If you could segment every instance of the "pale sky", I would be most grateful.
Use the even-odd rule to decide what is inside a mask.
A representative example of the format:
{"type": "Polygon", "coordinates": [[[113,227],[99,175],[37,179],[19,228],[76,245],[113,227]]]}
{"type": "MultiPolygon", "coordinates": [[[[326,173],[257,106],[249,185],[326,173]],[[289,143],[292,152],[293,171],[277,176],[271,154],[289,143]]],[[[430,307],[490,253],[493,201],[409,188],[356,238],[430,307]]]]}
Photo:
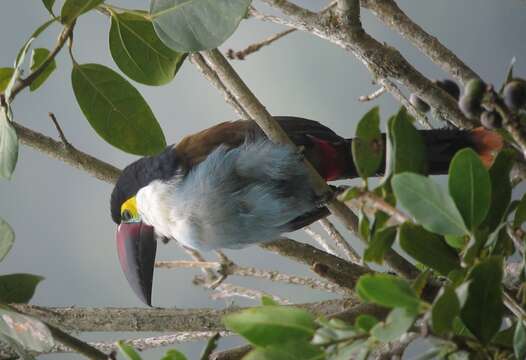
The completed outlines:
{"type": "MultiPolygon", "coordinates": [[[[1,273],[26,272],[42,275],[46,278],[39,286],[32,303],[45,306],[142,306],[129,287],[118,264],[114,239],[115,227],[109,215],[109,197],[112,186],[22,145],[18,165],[12,181],[0,181],[0,216],[8,221],[16,231],[16,243],[11,253],[0,265],[1,273]]],[[[243,79],[272,114],[302,116],[320,121],[343,136],[352,137],[357,120],[374,105],[380,105],[383,118],[396,111],[399,105],[388,94],[370,104],[357,102],[357,98],[374,90],[369,73],[351,54],[334,45],[308,34],[296,32],[242,61],[232,63],[243,79]]],[[[523,39],[526,20],[526,2],[518,0],[405,0],[398,3],[417,23],[436,36],[487,81],[499,85],[512,56],[517,56],[516,73],[526,78],[526,44],[523,39]]],[[[54,112],[68,139],[74,146],[121,168],[135,159],[101,140],[88,124],[75,101],[70,82],[71,63],[64,51],[57,59],[57,69],[43,87],[34,93],[23,91],[13,104],[14,118],[19,123],[53,137],[57,134],[46,114],[54,112]]],[[[233,120],[237,116],[218,93],[188,61],[171,84],[160,87],[148,87],[134,83],[150,105],[162,127],[169,143],[176,142],[186,135],[225,120],[233,120]]],[[[11,66],[19,49],[33,30],[49,18],[46,11],[38,0],[3,0],[0,9],[0,67],[11,66]]],[[[223,307],[228,304],[250,305],[255,303],[236,299],[225,301],[211,301],[204,290],[191,284],[194,272],[186,270],[174,271],[155,271],[153,302],[156,306],[187,308],[194,307],[223,307]]],[[[110,56],[108,44],[109,19],[100,14],[94,13],[81,17],[75,30],[75,55],[80,63],[97,62],[117,69],[110,56]]],[[[444,73],[408,43],[389,31],[364,9],[362,19],[366,30],[378,39],[398,48],[418,69],[431,78],[444,78],[444,73]]],[[[226,252],[240,264],[309,275],[308,269],[253,247],[244,250],[226,252]]],[[[243,22],[235,34],[220,49],[240,49],[283,28],[249,19],[243,22]]],[[[233,280],[237,283],[257,287],[297,302],[315,301],[328,296],[313,291],[250,279],[233,280]]],[[[174,259],[184,257],[175,245],[159,245],[157,259],[174,259]]],[[[52,47],[59,29],[54,25],[34,43],[38,47],[52,47]]],[[[107,0],[111,4],[144,9],[149,7],[147,0],[107,0]]],[[[176,346],[191,358],[195,358],[204,344],[200,342],[176,346]]],[[[159,359],[161,351],[143,353],[145,359],[159,359]]],[[[88,339],[110,339],[106,334],[89,334],[88,339]]],[[[322,7],[324,1],[304,1],[297,2],[322,7]]],[[[79,356],[55,356],[45,358],[75,359],[79,356]]],[[[309,240],[302,232],[293,237],[303,241],[309,240]]],[[[230,346],[235,340],[222,340],[221,347],[230,346]]],[[[118,334],[122,339],[130,334],[118,334]]]]}

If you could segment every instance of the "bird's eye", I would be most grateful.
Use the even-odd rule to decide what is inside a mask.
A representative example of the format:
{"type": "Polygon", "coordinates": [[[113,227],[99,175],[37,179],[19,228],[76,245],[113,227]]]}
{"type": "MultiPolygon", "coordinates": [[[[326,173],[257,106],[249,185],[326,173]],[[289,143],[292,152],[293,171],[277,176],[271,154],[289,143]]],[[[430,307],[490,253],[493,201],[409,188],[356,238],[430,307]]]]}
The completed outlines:
{"type": "Polygon", "coordinates": [[[132,219],[132,215],[130,211],[128,210],[124,210],[121,214],[121,220],[124,221],[130,221],[132,219]]]}

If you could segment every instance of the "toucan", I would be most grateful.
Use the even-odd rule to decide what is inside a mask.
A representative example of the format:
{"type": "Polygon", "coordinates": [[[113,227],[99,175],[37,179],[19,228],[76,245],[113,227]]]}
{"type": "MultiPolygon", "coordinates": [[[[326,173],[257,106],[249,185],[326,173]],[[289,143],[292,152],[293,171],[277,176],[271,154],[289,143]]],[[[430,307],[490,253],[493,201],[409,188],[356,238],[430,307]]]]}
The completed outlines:
{"type": "MultiPolygon", "coordinates": [[[[178,144],[170,146],[157,155],[140,158],[126,167],[118,179],[111,195],[111,216],[117,227],[116,240],[121,267],[130,285],[141,301],[150,306],[157,239],[172,239],[187,247],[200,250],[241,248],[251,244],[273,240],[283,233],[299,229],[327,215],[322,199],[313,192],[303,158],[307,159],[326,181],[354,178],[358,176],[351,152],[352,139],[345,139],[318,122],[302,118],[276,115],[276,120],[297,147],[271,143],[253,120],[224,122],[184,138],[178,144]]],[[[460,149],[467,147],[473,148],[487,165],[503,143],[498,134],[482,128],[472,130],[445,129],[419,130],[427,149],[428,174],[446,174],[452,157],[460,149]]],[[[384,173],[385,159],[378,173],[384,173]]]]}

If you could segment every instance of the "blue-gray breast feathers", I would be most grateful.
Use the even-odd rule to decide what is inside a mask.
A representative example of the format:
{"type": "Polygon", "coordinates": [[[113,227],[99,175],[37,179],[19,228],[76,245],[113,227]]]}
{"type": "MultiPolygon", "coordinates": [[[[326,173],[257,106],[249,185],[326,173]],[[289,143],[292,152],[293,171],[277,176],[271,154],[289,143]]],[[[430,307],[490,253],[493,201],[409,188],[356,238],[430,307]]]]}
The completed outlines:
{"type": "Polygon", "coordinates": [[[197,249],[230,248],[239,248],[252,243],[272,240],[287,230],[287,223],[299,216],[315,209],[315,195],[311,189],[308,173],[298,152],[290,146],[274,144],[267,140],[258,140],[254,142],[247,142],[237,148],[231,149],[221,146],[216,149],[202,162],[191,170],[177,185],[176,193],[172,199],[173,221],[184,219],[191,224],[192,230],[180,235],[189,237],[183,240],[174,236],[177,240],[197,249]]]}

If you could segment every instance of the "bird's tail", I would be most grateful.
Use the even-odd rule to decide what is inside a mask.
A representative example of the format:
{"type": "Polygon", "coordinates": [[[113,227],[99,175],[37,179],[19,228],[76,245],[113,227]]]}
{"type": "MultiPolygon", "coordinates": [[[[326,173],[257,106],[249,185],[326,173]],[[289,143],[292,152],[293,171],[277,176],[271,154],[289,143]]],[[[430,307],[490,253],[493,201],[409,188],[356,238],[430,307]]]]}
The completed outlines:
{"type": "MultiPolygon", "coordinates": [[[[481,127],[470,130],[446,129],[422,130],[418,131],[424,140],[429,175],[448,174],[449,165],[456,152],[464,148],[471,148],[477,152],[486,167],[490,167],[497,153],[502,149],[503,143],[502,137],[496,132],[481,127]]],[[[352,143],[353,139],[348,139],[339,143],[332,143],[318,140],[316,146],[318,151],[323,154],[323,160],[318,168],[323,176],[327,181],[359,177],[354,165],[351,154],[352,143]]],[[[385,156],[376,175],[382,176],[385,171],[385,156]]],[[[386,147],[386,137],[383,133],[382,138],[384,150],[386,147]]]]}

